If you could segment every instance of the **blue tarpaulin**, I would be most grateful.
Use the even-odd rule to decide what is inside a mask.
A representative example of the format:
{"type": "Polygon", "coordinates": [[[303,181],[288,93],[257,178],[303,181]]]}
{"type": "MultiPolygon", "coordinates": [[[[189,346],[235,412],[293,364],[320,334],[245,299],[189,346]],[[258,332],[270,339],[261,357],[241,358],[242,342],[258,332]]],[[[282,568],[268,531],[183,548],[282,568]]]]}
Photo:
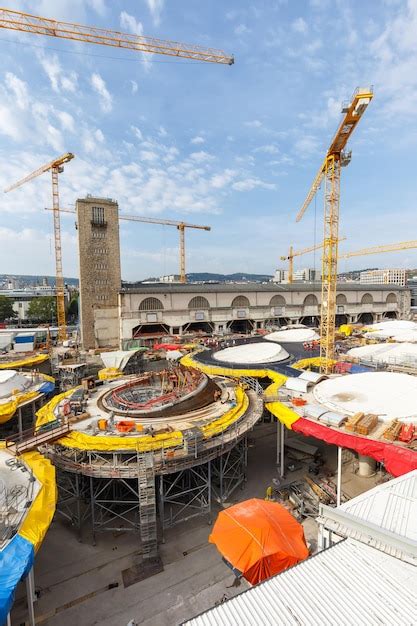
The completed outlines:
{"type": "Polygon", "coordinates": [[[45,394],[52,393],[55,389],[55,383],[49,382],[51,381],[46,381],[46,382],[42,384],[42,385],[39,389],[40,392],[45,394]]]}
{"type": "Polygon", "coordinates": [[[34,558],[34,546],[29,541],[17,534],[13,538],[0,553],[0,624],[4,625],[13,603],[15,590],[20,580],[28,574],[33,564],[34,558]]]}

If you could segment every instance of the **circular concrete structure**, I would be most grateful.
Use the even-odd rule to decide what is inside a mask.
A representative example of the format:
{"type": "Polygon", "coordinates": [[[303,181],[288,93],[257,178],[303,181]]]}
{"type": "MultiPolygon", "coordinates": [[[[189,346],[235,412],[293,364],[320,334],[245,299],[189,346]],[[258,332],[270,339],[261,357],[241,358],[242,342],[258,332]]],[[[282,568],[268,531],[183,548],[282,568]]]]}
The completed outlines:
{"type": "Polygon", "coordinates": [[[388,343],[382,343],[372,344],[350,349],[346,354],[363,362],[369,362],[396,365],[406,365],[415,367],[417,364],[417,345],[414,343],[397,343],[392,342],[388,343]]]}
{"type": "Polygon", "coordinates": [[[289,358],[288,352],[278,344],[268,344],[264,342],[254,342],[231,347],[221,350],[213,354],[214,360],[224,363],[240,363],[251,364],[274,363],[283,361],[289,358]]]}
{"type": "Polygon", "coordinates": [[[316,385],[313,392],[316,401],[332,410],[349,416],[359,412],[376,414],[381,421],[388,421],[395,418],[413,422],[417,421],[417,377],[401,373],[371,372],[350,375],[328,379],[316,385]]]}
{"type": "Polygon", "coordinates": [[[313,329],[307,328],[301,328],[287,329],[273,332],[269,334],[264,336],[264,339],[273,342],[296,343],[301,343],[319,340],[319,336],[313,329]]]}
{"type": "Polygon", "coordinates": [[[381,339],[391,338],[395,341],[400,342],[408,342],[412,343],[417,342],[417,323],[406,320],[393,320],[377,323],[366,327],[370,337],[381,339]]]}

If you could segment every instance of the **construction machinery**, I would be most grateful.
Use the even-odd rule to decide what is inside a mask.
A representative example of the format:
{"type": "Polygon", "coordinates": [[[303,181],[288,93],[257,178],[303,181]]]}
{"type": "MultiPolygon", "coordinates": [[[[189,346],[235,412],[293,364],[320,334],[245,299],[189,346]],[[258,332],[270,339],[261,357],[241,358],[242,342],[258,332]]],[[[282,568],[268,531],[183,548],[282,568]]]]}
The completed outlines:
{"type": "Polygon", "coordinates": [[[54,160],[44,165],[15,183],[4,190],[5,193],[13,190],[32,180],[47,171],[51,171],[52,179],[52,207],[54,223],[55,256],[56,270],[56,287],[57,309],[58,340],[63,341],[67,338],[65,308],[64,280],[62,266],[62,251],[61,240],[60,217],[59,196],[58,175],[64,171],[64,165],[74,158],[74,154],[68,152],[54,160]]]}
{"type": "Polygon", "coordinates": [[[300,221],[321,185],[323,178],[325,183],[324,194],[324,226],[322,268],[322,284],[320,329],[321,341],[320,345],[321,371],[327,374],[331,369],[335,352],[335,329],[337,274],[339,217],[340,183],[341,167],[348,165],[351,159],[351,152],[345,152],[345,148],[350,137],[363,115],[373,96],[372,88],[358,88],[353,95],[351,101],[342,110],[344,116],[328,149],[325,157],[295,221],[300,221]]]}
{"type": "Polygon", "coordinates": [[[96,44],[148,53],[165,55],[173,57],[220,64],[233,65],[234,57],[227,54],[221,50],[194,45],[125,33],[67,22],[60,21],[2,8],[0,12],[0,28],[88,43],[96,44]]]}
{"type": "MultiPolygon", "coordinates": [[[[192,224],[187,222],[153,218],[142,216],[136,216],[119,214],[119,219],[121,220],[134,221],[162,225],[173,226],[177,228],[179,232],[179,269],[180,283],[187,283],[186,273],[185,234],[185,229],[190,228],[210,231],[212,227],[205,225],[200,225],[192,224]]],[[[62,212],[75,214],[75,211],[71,209],[59,209],[62,212]]],[[[46,210],[54,210],[48,208],[46,210]]]]}
{"type": "Polygon", "coordinates": [[[360,256],[404,250],[409,249],[413,249],[417,248],[417,240],[406,241],[397,243],[381,245],[362,249],[345,253],[339,255],[338,259],[345,259],[353,257],[360,256]]]}
{"type": "MultiPolygon", "coordinates": [[[[279,258],[283,261],[289,261],[288,272],[288,283],[293,283],[294,265],[294,257],[302,256],[303,255],[317,250],[323,248],[323,242],[320,243],[313,246],[308,247],[298,251],[294,251],[292,246],[290,246],[289,252],[287,256],[282,256],[279,258]]],[[[339,239],[340,242],[346,239],[345,237],[339,239]]]]}

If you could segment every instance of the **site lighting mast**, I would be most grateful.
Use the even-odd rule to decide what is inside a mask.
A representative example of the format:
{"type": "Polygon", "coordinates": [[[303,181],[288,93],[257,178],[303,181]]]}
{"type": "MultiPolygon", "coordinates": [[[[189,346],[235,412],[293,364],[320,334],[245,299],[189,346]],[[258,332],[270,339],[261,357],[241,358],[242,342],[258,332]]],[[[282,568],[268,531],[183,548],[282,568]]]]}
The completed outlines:
{"type": "Polygon", "coordinates": [[[373,97],[373,92],[371,88],[358,88],[353,95],[351,101],[342,110],[344,116],[328,149],[326,155],[303,204],[297,216],[296,221],[300,221],[315,195],[324,179],[325,183],[324,194],[324,226],[322,268],[322,292],[321,297],[320,342],[321,372],[330,373],[335,353],[335,329],[337,273],[338,250],[340,183],[341,167],[349,164],[352,153],[344,151],[350,137],[359,122],[373,97]]]}

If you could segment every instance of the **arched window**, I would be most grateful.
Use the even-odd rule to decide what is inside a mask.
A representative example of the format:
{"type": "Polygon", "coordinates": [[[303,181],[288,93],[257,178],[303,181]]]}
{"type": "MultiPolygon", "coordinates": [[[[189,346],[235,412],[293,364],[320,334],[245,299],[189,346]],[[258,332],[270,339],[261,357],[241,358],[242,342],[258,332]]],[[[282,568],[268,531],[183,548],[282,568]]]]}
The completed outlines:
{"type": "Polygon", "coordinates": [[[164,308],[163,304],[158,298],[150,297],[145,299],[140,303],[139,307],[139,311],[154,311],[163,310],[164,308]]]}
{"type": "Polygon", "coordinates": [[[234,298],[231,305],[233,309],[234,308],[245,307],[249,307],[250,303],[247,297],[241,295],[234,298]]]}
{"type": "Polygon", "coordinates": [[[286,305],[286,302],[283,296],[279,295],[276,295],[272,297],[270,301],[270,306],[273,307],[282,307],[286,305]]]}
{"type": "Polygon", "coordinates": [[[338,305],[342,305],[347,304],[347,299],[345,295],[343,294],[338,294],[336,298],[336,304],[338,305]]]}
{"type": "Polygon", "coordinates": [[[396,294],[392,293],[388,294],[388,295],[386,299],[386,303],[398,303],[396,294]]]}
{"type": "Polygon", "coordinates": [[[198,309],[200,310],[209,309],[210,307],[208,300],[204,297],[200,296],[196,296],[191,299],[188,305],[188,309],[198,309]]]}
{"type": "Polygon", "coordinates": [[[367,293],[366,293],[362,296],[361,303],[362,304],[373,304],[373,298],[371,294],[367,293]]]}
{"type": "Polygon", "coordinates": [[[317,297],[313,294],[309,294],[309,296],[308,294],[304,300],[303,305],[304,306],[318,306],[318,301],[317,297]]]}

